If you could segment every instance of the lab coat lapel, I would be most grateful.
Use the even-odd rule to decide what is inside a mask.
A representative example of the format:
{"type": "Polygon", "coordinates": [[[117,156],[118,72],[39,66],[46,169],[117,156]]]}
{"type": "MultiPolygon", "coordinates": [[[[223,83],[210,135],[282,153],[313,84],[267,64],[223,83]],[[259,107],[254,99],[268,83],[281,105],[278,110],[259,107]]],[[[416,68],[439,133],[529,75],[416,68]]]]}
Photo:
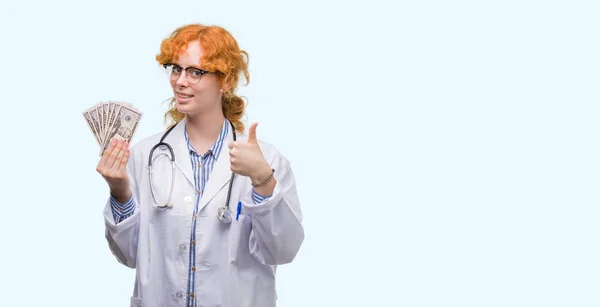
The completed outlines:
{"type": "Polygon", "coordinates": [[[195,183],[193,175],[193,171],[189,154],[189,149],[188,149],[184,134],[184,129],[186,120],[183,118],[165,139],[166,142],[172,145],[175,157],[176,166],[178,170],[182,172],[190,184],[194,187],[195,183]]]}
{"type": "Polygon", "coordinates": [[[227,138],[224,140],[220,154],[214,165],[205,188],[204,193],[200,200],[199,209],[200,210],[211,200],[213,199],[218,192],[224,188],[229,188],[225,185],[229,183],[232,174],[230,166],[229,147],[230,137],[232,134],[231,127],[227,138]]]}

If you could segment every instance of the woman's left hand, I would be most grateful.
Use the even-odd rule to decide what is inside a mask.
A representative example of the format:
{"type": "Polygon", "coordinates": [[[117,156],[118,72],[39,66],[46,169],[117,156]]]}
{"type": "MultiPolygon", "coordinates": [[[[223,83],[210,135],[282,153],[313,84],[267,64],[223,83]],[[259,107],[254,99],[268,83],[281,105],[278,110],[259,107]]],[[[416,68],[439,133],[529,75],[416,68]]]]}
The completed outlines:
{"type": "Polygon", "coordinates": [[[250,127],[247,142],[235,141],[229,143],[229,150],[231,169],[234,173],[252,178],[252,182],[258,182],[271,174],[271,168],[265,159],[259,146],[256,135],[256,128],[258,123],[254,122],[250,127]]]}

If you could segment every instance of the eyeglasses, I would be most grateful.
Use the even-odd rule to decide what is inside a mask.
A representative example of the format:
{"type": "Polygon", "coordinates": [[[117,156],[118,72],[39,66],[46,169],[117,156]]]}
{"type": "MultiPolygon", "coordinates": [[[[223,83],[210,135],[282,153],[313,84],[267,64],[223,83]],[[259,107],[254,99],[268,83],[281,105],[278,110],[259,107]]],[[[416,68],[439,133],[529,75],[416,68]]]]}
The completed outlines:
{"type": "MultiPolygon", "coordinates": [[[[192,84],[197,84],[201,81],[201,77],[206,74],[215,74],[213,72],[206,71],[198,68],[192,67],[185,68],[185,73],[187,81],[192,84]]],[[[166,75],[172,81],[179,79],[180,75],[184,69],[176,64],[169,63],[162,65],[165,70],[166,75]]]]}

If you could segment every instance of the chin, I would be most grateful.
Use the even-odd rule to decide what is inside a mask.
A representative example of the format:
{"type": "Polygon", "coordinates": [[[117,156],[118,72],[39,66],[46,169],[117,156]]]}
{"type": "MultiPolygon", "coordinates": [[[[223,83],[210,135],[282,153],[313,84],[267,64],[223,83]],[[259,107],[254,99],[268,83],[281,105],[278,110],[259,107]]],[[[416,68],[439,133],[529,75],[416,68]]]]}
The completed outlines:
{"type": "Polygon", "coordinates": [[[189,105],[184,105],[177,103],[176,106],[177,111],[181,112],[179,113],[187,114],[191,113],[191,109],[189,105]]]}

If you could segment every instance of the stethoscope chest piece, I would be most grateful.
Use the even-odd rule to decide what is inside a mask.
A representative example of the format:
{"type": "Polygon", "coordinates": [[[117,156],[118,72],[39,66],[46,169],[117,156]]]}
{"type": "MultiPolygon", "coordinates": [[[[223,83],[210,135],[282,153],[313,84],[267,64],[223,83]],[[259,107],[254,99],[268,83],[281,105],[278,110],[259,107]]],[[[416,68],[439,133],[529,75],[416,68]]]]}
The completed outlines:
{"type": "Polygon", "coordinates": [[[227,224],[231,223],[232,219],[232,217],[230,211],[225,207],[220,207],[217,212],[217,218],[222,222],[226,224],[227,224]]]}

